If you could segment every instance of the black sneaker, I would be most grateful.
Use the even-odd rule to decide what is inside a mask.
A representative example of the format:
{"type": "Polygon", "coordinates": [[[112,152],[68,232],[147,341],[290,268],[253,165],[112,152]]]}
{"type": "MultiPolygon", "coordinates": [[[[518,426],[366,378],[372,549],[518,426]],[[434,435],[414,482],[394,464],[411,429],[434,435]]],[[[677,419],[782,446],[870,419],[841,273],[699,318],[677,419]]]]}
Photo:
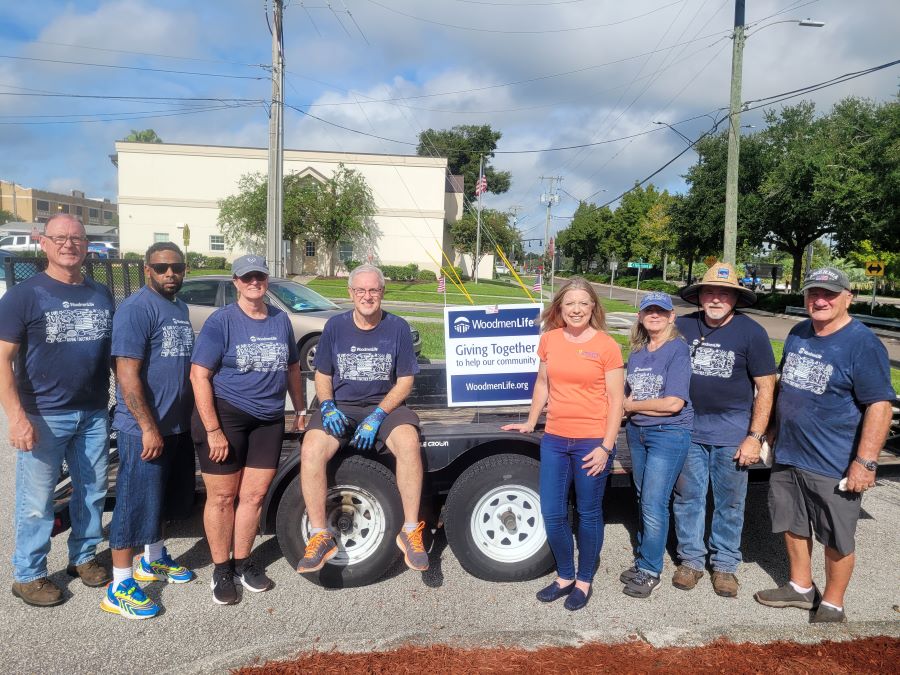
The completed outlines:
{"type": "Polygon", "coordinates": [[[235,569],[234,579],[239,582],[248,590],[252,592],[262,592],[270,590],[274,585],[273,581],[249,559],[240,570],[235,569]]]}
{"type": "Polygon", "coordinates": [[[621,573],[619,579],[622,584],[628,583],[636,577],[640,572],[635,563],[633,565],[621,573]]]}
{"type": "Polygon", "coordinates": [[[238,600],[237,591],[234,582],[234,573],[230,570],[215,570],[210,585],[213,592],[213,599],[216,604],[225,605],[230,605],[235,604],[238,600]]]}
{"type": "Polygon", "coordinates": [[[637,598],[645,598],[649,597],[653,589],[660,584],[660,579],[641,570],[639,570],[637,575],[627,582],[623,590],[626,595],[637,598]]]}

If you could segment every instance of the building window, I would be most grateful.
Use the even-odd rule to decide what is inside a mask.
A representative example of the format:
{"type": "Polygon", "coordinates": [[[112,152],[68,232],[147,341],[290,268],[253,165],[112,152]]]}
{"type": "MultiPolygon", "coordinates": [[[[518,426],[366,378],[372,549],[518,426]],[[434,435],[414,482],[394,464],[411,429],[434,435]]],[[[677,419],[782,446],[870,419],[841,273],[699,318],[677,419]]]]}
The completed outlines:
{"type": "Polygon", "coordinates": [[[225,251],[225,241],[223,235],[210,235],[209,240],[209,250],[214,251],[225,251]]]}
{"type": "Polygon", "coordinates": [[[353,249],[352,242],[339,242],[339,257],[342,262],[345,262],[353,258],[352,257],[353,249]]]}
{"type": "Polygon", "coordinates": [[[305,243],[305,257],[316,257],[316,249],[315,242],[308,239],[305,243]]]}
{"type": "Polygon", "coordinates": [[[69,214],[70,212],[70,208],[68,204],[59,204],[58,207],[58,212],[60,213],[69,214]]]}
{"type": "Polygon", "coordinates": [[[111,220],[113,215],[112,212],[107,211],[103,211],[103,216],[104,220],[111,220]]]}
{"type": "Polygon", "coordinates": [[[75,215],[80,217],[83,216],[83,207],[81,206],[77,206],[76,204],[75,209],[75,215]]]}
{"type": "Polygon", "coordinates": [[[89,211],[89,218],[93,220],[99,218],[99,210],[95,208],[90,208],[89,211]]]}
{"type": "Polygon", "coordinates": [[[36,200],[36,207],[39,212],[48,212],[50,208],[49,202],[45,200],[36,200]]]}
{"type": "Polygon", "coordinates": [[[168,233],[162,233],[156,232],[158,233],[154,233],[154,243],[165,242],[170,241],[168,233]]]}

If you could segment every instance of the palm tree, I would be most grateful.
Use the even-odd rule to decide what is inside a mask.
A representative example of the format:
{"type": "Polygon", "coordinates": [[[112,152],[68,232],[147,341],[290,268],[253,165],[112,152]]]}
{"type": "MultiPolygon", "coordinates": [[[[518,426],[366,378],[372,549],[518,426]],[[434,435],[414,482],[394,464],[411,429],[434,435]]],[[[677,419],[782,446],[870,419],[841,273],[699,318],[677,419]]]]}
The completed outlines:
{"type": "Polygon", "coordinates": [[[150,143],[163,143],[162,139],[157,134],[154,129],[147,129],[143,130],[131,130],[131,133],[123,140],[127,142],[150,143]]]}

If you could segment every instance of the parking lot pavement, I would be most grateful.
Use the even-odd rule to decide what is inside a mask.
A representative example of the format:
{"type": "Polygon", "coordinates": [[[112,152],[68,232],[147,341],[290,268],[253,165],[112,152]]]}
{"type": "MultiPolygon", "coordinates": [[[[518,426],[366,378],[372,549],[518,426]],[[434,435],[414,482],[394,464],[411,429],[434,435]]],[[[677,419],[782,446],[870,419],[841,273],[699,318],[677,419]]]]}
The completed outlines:
{"type": "MultiPolygon", "coordinates": [[[[15,453],[4,440],[0,449],[0,543],[4,552],[0,573],[0,663],[11,672],[213,672],[311,649],[371,650],[405,643],[445,643],[469,646],[510,644],[533,647],[548,644],[572,644],[586,640],[619,641],[642,638],[656,645],[703,643],[723,634],[739,641],[836,639],[869,634],[900,635],[900,617],[892,607],[900,602],[900,552],[896,528],[900,515],[900,477],[883,478],[865,497],[858,539],[859,564],[845,604],[852,623],[843,626],[811,627],[806,611],[766,609],[752,601],[752,592],[785,581],[787,572],[780,539],[768,533],[765,484],[751,484],[744,540],[745,563],[739,572],[741,587],[738,599],[719,598],[712,592],[708,574],[691,593],[670,586],[673,562],[667,559],[662,583],[646,601],[623,596],[617,575],[631,563],[631,539],[635,529],[633,494],[626,488],[608,490],[606,537],[591,602],[585,610],[569,614],[559,602],[547,607],[536,602],[533,594],[553,577],[515,584],[488,583],[465,573],[438,533],[428,573],[414,573],[397,564],[382,581],[366,588],[332,590],[320,588],[297,575],[282,559],[275,539],[261,539],[255,553],[277,585],[270,593],[245,593],[237,606],[213,605],[209,585],[212,571],[199,512],[171,528],[168,546],[175,557],[198,572],[198,580],[183,586],[147,585],[148,594],[164,606],[164,614],[150,621],[129,621],[100,611],[101,590],[88,588],[66,576],[65,534],[54,540],[50,558],[51,578],[64,588],[68,600],[61,606],[45,609],[27,607],[8,592],[13,579],[8,562],[13,543],[12,523],[15,453]]],[[[822,584],[821,551],[817,546],[815,578],[822,584]]],[[[0,419],[0,438],[6,439],[5,422],[0,419]]],[[[105,542],[100,557],[109,563],[105,542]]]]}

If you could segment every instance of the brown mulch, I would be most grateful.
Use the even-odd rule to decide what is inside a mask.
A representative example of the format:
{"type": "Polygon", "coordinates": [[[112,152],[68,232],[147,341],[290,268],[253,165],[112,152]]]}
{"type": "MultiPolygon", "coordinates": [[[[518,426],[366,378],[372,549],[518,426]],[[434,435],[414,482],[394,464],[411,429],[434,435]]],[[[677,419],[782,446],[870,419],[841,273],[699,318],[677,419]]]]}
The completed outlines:
{"type": "Polygon", "coordinates": [[[810,645],[782,642],[764,644],[736,643],[722,640],[696,648],[655,648],[642,641],[613,644],[592,643],[581,647],[558,647],[533,650],[506,648],[464,650],[447,646],[407,647],[385,652],[351,654],[334,652],[308,652],[289,662],[276,662],[234,671],[240,675],[273,675],[361,673],[376,675],[429,675],[471,673],[490,675],[520,673],[726,673],[733,675],[756,673],[808,673],[818,675],[832,675],[858,673],[900,673],[900,638],[875,637],[844,642],[827,641],[810,645]]]}

